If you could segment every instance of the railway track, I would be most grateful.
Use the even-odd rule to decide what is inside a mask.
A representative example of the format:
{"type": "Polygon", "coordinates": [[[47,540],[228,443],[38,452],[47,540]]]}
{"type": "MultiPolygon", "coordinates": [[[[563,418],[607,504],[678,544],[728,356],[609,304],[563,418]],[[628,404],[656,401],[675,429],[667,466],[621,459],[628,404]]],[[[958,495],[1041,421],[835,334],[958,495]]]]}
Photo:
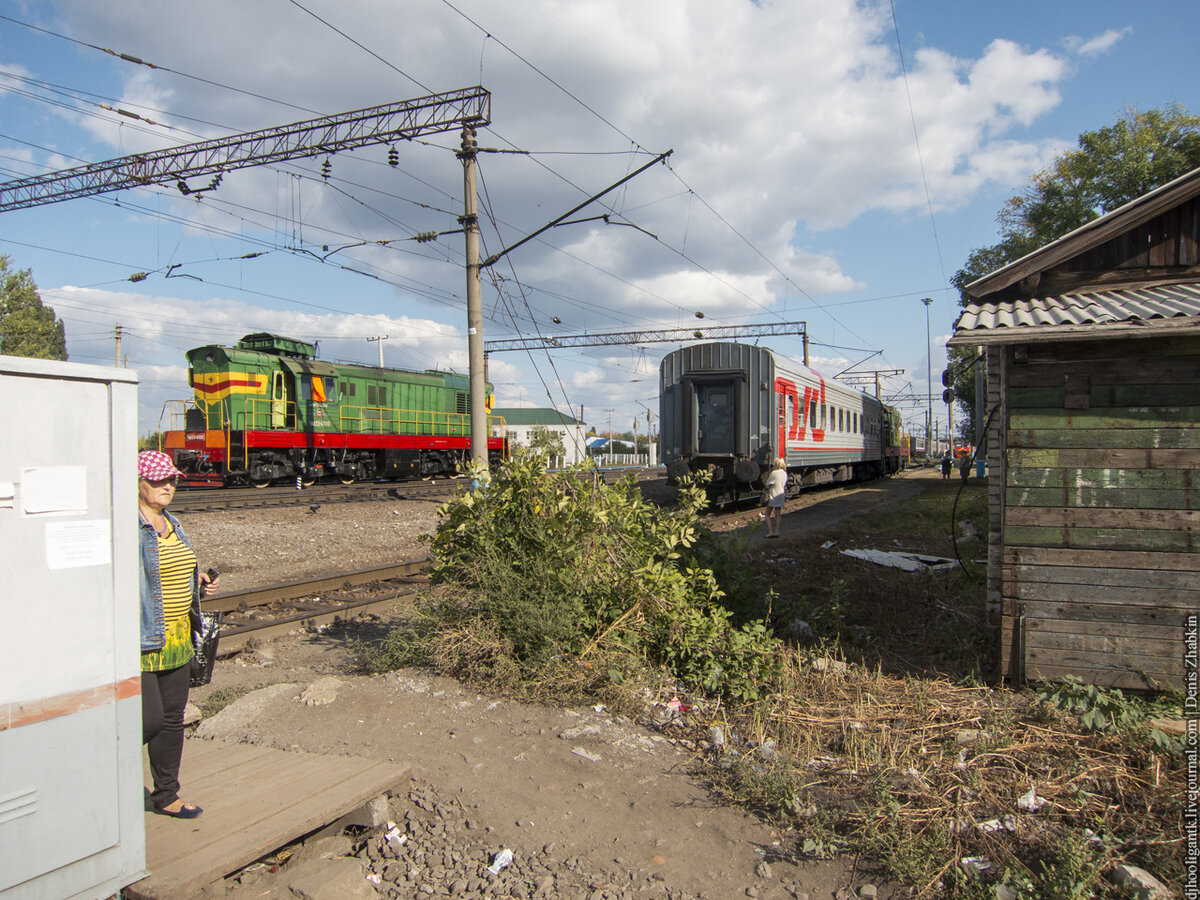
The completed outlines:
{"type": "Polygon", "coordinates": [[[179,491],[172,503],[172,512],[187,513],[241,509],[273,508],[331,503],[426,499],[432,502],[442,502],[467,483],[464,479],[440,479],[436,481],[388,482],[355,483],[350,485],[332,484],[312,485],[297,491],[294,487],[276,486],[261,489],[249,488],[186,488],[179,491]]]}
{"type": "Polygon", "coordinates": [[[202,600],[203,611],[224,613],[217,656],[227,656],[244,649],[251,640],[270,640],[302,626],[311,628],[355,617],[387,611],[400,599],[413,596],[419,585],[428,583],[428,557],[381,566],[350,571],[256,588],[215,594],[202,600]]]}

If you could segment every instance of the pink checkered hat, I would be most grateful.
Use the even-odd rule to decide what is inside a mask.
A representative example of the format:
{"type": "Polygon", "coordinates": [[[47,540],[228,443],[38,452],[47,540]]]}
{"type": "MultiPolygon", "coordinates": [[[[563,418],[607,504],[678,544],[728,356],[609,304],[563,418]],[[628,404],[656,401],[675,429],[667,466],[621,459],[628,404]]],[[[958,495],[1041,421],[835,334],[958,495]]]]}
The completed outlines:
{"type": "Polygon", "coordinates": [[[182,475],[183,473],[176,468],[168,455],[160,451],[143,451],[138,454],[138,473],[140,477],[150,481],[156,481],[182,475]]]}

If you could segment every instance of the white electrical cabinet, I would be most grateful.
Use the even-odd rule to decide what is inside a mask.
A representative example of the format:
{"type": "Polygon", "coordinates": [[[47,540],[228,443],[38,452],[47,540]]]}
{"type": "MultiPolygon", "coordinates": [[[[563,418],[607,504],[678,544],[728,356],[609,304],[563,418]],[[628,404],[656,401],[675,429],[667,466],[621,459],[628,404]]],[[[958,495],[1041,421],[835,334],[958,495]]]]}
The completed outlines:
{"type": "Polygon", "coordinates": [[[142,784],[136,481],[137,377],[130,370],[0,356],[0,831],[0,900],[108,898],[145,874],[145,840],[142,784]]]}

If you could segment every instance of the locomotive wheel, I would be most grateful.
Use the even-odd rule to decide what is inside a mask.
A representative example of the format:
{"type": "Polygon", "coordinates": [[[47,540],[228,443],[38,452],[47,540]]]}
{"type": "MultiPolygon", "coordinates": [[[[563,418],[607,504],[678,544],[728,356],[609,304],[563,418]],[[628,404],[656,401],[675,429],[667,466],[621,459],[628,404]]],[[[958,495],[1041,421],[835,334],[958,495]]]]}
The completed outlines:
{"type": "Polygon", "coordinates": [[[314,485],[316,481],[316,478],[312,476],[301,476],[301,484],[305,487],[310,487],[314,485]]]}
{"type": "Polygon", "coordinates": [[[251,486],[257,489],[262,489],[267,487],[270,483],[270,479],[262,479],[250,478],[249,482],[251,486]]]}
{"type": "Polygon", "coordinates": [[[353,475],[339,475],[338,480],[341,484],[345,485],[349,485],[354,483],[356,479],[353,475]]]}

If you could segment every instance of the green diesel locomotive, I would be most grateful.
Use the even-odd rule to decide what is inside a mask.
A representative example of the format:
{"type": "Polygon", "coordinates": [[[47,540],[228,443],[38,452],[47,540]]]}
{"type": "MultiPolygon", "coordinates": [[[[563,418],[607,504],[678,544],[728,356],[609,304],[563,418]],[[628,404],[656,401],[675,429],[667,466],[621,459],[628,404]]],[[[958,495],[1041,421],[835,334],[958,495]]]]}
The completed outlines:
{"type": "MultiPolygon", "coordinates": [[[[306,484],[328,476],[346,483],[361,480],[449,475],[458,471],[470,458],[469,378],[465,375],[431,370],[420,372],[316,360],[316,345],[266,333],[245,335],[235,346],[207,345],[187,351],[193,399],[170,405],[171,427],[164,433],[163,446],[190,481],[263,486],[275,481],[299,479],[306,484]]],[[[488,416],[488,459],[498,461],[506,452],[503,421],[488,416]]],[[[487,385],[487,410],[492,409],[492,387],[487,385]]]]}

